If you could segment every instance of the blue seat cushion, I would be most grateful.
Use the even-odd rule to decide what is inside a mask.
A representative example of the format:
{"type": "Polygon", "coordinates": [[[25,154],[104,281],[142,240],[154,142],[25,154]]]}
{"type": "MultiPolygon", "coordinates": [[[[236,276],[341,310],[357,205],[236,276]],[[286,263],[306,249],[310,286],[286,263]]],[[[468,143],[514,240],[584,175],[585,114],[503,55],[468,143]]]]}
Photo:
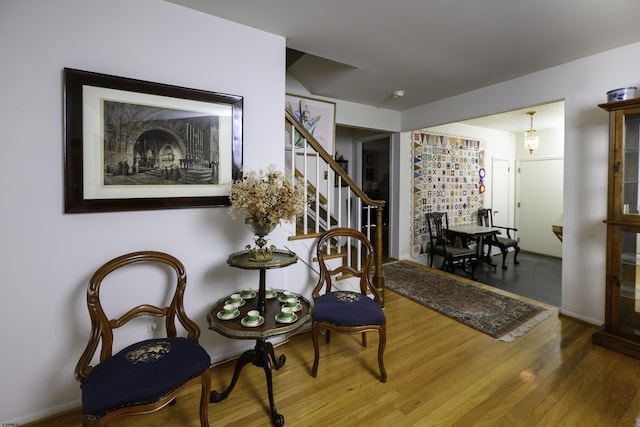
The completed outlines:
{"type": "Polygon", "coordinates": [[[315,300],[312,315],[314,321],[320,322],[324,322],[340,326],[349,326],[380,325],[386,323],[386,318],[380,305],[371,299],[360,293],[341,291],[336,291],[322,295],[315,300]]]}
{"type": "Polygon", "coordinates": [[[112,411],[125,407],[155,402],[187,381],[201,374],[210,367],[210,356],[196,341],[182,337],[170,337],[145,340],[127,347],[116,354],[95,366],[89,377],[81,384],[83,417],[98,418],[112,411]]]}

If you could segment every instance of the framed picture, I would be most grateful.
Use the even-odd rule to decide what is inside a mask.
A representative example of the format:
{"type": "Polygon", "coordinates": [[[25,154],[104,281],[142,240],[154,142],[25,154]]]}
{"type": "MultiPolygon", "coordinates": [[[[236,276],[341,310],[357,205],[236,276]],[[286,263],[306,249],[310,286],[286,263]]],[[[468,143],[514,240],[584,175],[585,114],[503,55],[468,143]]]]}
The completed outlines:
{"type": "MultiPolygon", "coordinates": [[[[286,102],[285,108],[289,110],[294,116],[332,157],[335,152],[335,117],[336,103],[290,94],[286,94],[285,100],[286,102]]],[[[296,149],[304,148],[304,141],[301,139],[295,141],[296,149]]]]}
{"type": "Polygon", "coordinates": [[[241,178],[243,101],[242,97],[66,68],[64,74],[65,206],[65,213],[99,212],[218,206],[229,205],[229,191],[231,182],[241,178]]]}

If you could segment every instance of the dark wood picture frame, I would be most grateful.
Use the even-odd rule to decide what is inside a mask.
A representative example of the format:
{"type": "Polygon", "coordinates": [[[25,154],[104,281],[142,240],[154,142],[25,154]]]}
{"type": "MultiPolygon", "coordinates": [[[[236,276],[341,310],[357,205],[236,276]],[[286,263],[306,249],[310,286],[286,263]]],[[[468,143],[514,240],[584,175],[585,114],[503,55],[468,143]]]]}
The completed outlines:
{"type": "Polygon", "coordinates": [[[64,133],[65,183],[64,205],[65,213],[79,213],[222,206],[230,206],[229,195],[230,182],[242,178],[242,165],[243,97],[79,70],[65,68],[63,72],[64,88],[64,133]]]}

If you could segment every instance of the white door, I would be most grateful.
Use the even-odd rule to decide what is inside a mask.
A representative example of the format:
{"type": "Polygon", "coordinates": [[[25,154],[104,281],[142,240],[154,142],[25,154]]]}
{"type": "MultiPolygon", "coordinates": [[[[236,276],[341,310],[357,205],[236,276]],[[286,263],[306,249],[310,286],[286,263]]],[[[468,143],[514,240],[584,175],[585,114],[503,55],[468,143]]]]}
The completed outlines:
{"type": "Polygon", "coordinates": [[[492,163],[491,206],[484,206],[492,209],[494,224],[500,226],[513,226],[514,222],[513,207],[513,183],[514,181],[509,160],[499,159],[494,158],[492,163]]]}
{"type": "Polygon", "coordinates": [[[558,257],[562,257],[562,249],[559,241],[552,231],[552,225],[562,225],[563,158],[553,158],[552,159],[528,160],[523,160],[518,163],[518,169],[516,188],[517,211],[516,217],[518,233],[520,240],[519,245],[522,250],[542,254],[558,257]]]}
{"type": "MultiPolygon", "coordinates": [[[[511,165],[511,161],[503,159],[498,159],[494,158],[492,162],[491,202],[490,206],[485,199],[485,207],[492,209],[493,223],[497,226],[513,226],[515,220],[514,217],[513,199],[514,189],[514,180],[511,165]]],[[[492,247],[492,254],[496,254],[500,253],[500,249],[496,247],[492,247]]]]}

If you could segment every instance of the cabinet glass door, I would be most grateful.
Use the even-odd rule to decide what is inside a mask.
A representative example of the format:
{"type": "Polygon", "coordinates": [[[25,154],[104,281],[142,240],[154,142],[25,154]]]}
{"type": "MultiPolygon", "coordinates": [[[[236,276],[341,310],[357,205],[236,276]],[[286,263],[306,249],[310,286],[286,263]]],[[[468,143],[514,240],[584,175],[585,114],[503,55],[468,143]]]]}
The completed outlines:
{"type": "Polygon", "coordinates": [[[621,240],[622,238],[621,271],[619,285],[619,314],[618,318],[617,332],[637,339],[640,334],[640,233],[628,232],[622,232],[621,240]]]}
{"type": "Polygon", "coordinates": [[[624,120],[623,155],[624,169],[623,194],[623,202],[622,206],[623,214],[627,214],[638,215],[640,211],[640,177],[639,173],[640,153],[639,133],[640,123],[640,114],[626,114],[624,120]]]}

